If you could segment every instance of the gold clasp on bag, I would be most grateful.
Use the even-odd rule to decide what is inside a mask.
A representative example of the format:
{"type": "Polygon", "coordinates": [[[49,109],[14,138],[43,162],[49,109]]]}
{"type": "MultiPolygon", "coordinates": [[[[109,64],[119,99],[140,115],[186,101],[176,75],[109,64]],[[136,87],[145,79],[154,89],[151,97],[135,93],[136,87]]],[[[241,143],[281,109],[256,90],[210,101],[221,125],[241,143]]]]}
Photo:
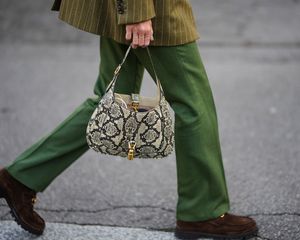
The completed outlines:
{"type": "Polygon", "coordinates": [[[128,146],[129,147],[128,154],[128,160],[133,160],[134,156],[134,152],[135,146],[136,145],[135,141],[129,141],[128,146]]]}
{"type": "Polygon", "coordinates": [[[137,112],[138,112],[139,103],[133,102],[132,103],[132,107],[136,113],[137,112]]]}
{"type": "Polygon", "coordinates": [[[138,112],[139,102],[140,102],[139,98],[139,94],[133,94],[132,92],[131,96],[132,100],[132,104],[131,104],[133,109],[134,109],[135,112],[138,112]]]}

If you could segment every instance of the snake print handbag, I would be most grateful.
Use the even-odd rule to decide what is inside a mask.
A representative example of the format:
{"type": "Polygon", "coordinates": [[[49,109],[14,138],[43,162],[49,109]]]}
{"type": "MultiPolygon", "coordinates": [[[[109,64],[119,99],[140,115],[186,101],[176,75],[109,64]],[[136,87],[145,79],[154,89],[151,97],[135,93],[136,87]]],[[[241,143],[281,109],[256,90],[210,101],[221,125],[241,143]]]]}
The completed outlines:
{"type": "Polygon", "coordinates": [[[98,152],[111,155],[126,157],[130,160],[134,158],[162,158],[167,156],[173,151],[174,141],[174,128],[169,109],[169,105],[164,96],[164,93],[159,80],[157,77],[148,47],[146,48],[155,77],[157,88],[157,97],[151,97],[141,96],[138,94],[127,95],[114,92],[115,84],[122,66],[131,48],[131,44],[126,52],[122,61],[115,70],[113,78],[107,87],[105,93],[101,99],[97,107],[94,111],[88,123],[86,131],[86,136],[87,142],[90,148],[98,152]]]}

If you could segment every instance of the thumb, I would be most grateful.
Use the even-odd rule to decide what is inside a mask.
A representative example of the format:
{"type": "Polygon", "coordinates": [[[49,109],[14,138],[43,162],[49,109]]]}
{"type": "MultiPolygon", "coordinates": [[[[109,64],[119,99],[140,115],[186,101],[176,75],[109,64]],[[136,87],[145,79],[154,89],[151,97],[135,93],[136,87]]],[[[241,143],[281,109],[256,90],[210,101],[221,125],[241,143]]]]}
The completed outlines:
{"type": "Polygon", "coordinates": [[[132,37],[132,27],[130,26],[126,26],[126,35],[125,36],[126,40],[130,40],[132,37]]]}

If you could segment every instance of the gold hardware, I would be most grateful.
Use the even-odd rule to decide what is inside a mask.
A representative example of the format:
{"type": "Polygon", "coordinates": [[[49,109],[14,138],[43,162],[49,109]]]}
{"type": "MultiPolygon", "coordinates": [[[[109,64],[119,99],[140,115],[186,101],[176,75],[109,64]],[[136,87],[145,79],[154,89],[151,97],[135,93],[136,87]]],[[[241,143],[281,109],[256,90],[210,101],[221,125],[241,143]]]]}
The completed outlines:
{"type": "Polygon", "coordinates": [[[132,100],[132,104],[131,104],[133,109],[134,109],[135,112],[138,112],[139,102],[139,98],[140,98],[139,94],[136,94],[132,93],[131,96],[132,100]]]}
{"type": "Polygon", "coordinates": [[[114,73],[116,76],[119,72],[121,68],[121,65],[117,65],[119,66],[115,69],[114,73]]]}
{"type": "Polygon", "coordinates": [[[225,215],[226,214],[223,214],[219,217],[223,218],[225,215]]]}
{"type": "Polygon", "coordinates": [[[137,102],[132,102],[132,108],[133,108],[135,112],[138,112],[139,103],[137,102]]]}
{"type": "Polygon", "coordinates": [[[128,156],[128,160],[133,160],[134,154],[134,153],[133,149],[129,149],[128,156]]]}
{"type": "Polygon", "coordinates": [[[34,197],[30,200],[32,200],[32,204],[35,204],[37,202],[37,198],[35,197],[34,197]]]}
{"type": "Polygon", "coordinates": [[[128,145],[129,149],[128,154],[128,160],[133,160],[134,156],[134,149],[136,144],[135,141],[129,141],[128,145]]]}

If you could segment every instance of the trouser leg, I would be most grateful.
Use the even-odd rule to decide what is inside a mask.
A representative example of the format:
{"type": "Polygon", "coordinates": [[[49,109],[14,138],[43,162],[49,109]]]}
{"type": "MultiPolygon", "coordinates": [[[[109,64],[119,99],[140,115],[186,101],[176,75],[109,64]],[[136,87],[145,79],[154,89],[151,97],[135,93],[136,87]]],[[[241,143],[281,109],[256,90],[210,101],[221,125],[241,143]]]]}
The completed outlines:
{"type": "Polygon", "coordinates": [[[96,99],[88,99],[75,109],[75,111],[70,115],[51,132],[47,135],[39,140],[34,144],[18,156],[13,163],[6,167],[7,171],[15,178],[28,187],[38,192],[38,191],[42,192],[52,181],[57,176],[77,159],[81,155],[88,150],[88,147],[85,140],[85,129],[87,122],[95,107],[97,102],[96,99]]]}
{"type": "MultiPolygon", "coordinates": [[[[79,106],[61,123],[51,132],[30,147],[21,154],[9,165],[5,167],[12,176],[28,187],[37,191],[41,192],[61,173],[84,153],[88,150],[88,146],[86,142],[86,127],[91,115],[96,107],[108,84],[112,78],[114,69],[121,61],[127,48],[125,45],[118,44],[111,40],[105,38],[100,41],[100,53],[101,57],[100,68],[98,78],[94,87],[94,92],[97,96],[93,98],[89,98],[79,106]]],[[[124,92],[128,93],[132,91],[139,92],[144,69],[132,52],[128,57],[126,65],[120,74],[116,87],[116,91],[124,92]]]]}
{"type": "MultiPolygon", "coordinates": [[[[177,173],[178,197],[176,216],[179,220],[190,221],[206,220],[217,217],[229,210],[229,200],[223,166],[221,150],[219,139],[217,114],[209,82],[203,65],[200,56],[197,44],[195,42],[182,45],[167,47],[150,47],[151,54],[166,97],[175,113],[175,146],[177,173]]],[[[153,74],[146,50],[138,48],[134,51],[142,63],[153,77],[153,74]]]]}

